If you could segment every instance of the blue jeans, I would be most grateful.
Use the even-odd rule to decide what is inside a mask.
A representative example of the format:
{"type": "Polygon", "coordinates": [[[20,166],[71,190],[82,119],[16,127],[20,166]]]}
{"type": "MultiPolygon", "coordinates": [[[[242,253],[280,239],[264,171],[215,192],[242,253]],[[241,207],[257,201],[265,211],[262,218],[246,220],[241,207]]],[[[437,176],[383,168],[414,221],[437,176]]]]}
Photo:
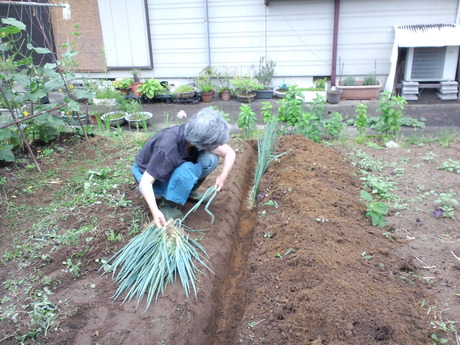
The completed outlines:
{"type": "MultiPolygon", "coordinates": [[[[174,170],[169,180],[164,182],[160,181],[155,181],[153,185],[154,192],[156,196],[161,196],[170,201],[184,205],[192,189],[198,180],[206,178],[217,166],[219,159],[218,155],[208,152],[202,152],[199,157],[197,163],[187,162],[184,163],[174,170]]],[[[136,162],[132,168],[132,172],[138,184],[139,184],[143,174],[136,162]]]]}

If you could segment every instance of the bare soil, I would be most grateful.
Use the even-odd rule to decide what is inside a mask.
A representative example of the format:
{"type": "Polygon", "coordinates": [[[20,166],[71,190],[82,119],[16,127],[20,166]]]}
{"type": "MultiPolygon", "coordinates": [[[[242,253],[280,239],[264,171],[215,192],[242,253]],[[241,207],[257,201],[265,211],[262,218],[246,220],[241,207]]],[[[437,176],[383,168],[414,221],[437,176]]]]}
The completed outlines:
{"type": "MultiPolygon", "coordinates": [[[[199,238],[209,255],[214,274],[199,277],[197,299],[187,299],[179,282],[167,288],[164,295],[145,312],[143,303],[112,301],[117,287],[109,274],[101,276],[99,259],[110,257],[132,237],[129,232],[133,207],[139,207],[148,212],[133,180],[121,186],[132,206],[114,209],[102,203],[76,208],[67,214],[56,215],[55,229],[77,229],[96,216],[99,223],[89,242],[83,238],[76,244],[47,247],[42,256],[9,261],[0,267],[0,282],[13,281],[32,274],[37,277],[28,288],[14,289],[1,285],[2,310],[25,304],[36,289],[43,289],[43,277],[47,276],[59,284],[50,286],[49,299],[59,307],[59,317],[45,335],[39,335],[35,343],[56,345],[173,344],[201,345],[266,344],[359,345],[432,344],[431,333],[458,345],[455,332],[444,332],[438,327],[460,321],[460,246],[459,221],[455,218],[433,217],[435,193],[459,190],[460,175],[436,169],[443,161],[460,158],[460,144],[458,140],[447,148],[434,144],[393,149],[374,149],[362,146],[374,159],[396,163],[403,171],[387,166],[379,174],[396,178],[398,182],[396,193],[404,199],[405,209],[392,207],[386,228],[372,226],[364,216],[366,206],[360,199],[361,182],[358,170],[348,159],[349,146],[333,149],[296,135],[282,137],[276,151],[285,154],[270,164],[259,189],[265,197],[250,208],[248,198],[256,158],[255,143],[241,141],[232,143],[237,152],[237,161],[225,190],[218,194],[211,205],[216,221],[211,225],[209,215],[201,208],[186,220],[192,229],[210,229],[190,235],[199,238]],[[63,262],[83,251],[81,273],[78,278],[65,271],[63,262]],[[107,241],[107,228],[123,235],[124,242],[107,241]],[[430,151],[437,155],[428,162],[425,158],[430,151]]],[[[49,182],[55,180],[54,170],[59,172],[60,183],[47,183],[35,193],[23,193],[25,175],[32,180],[38,178],[35,171],[25,170],[22,164],[2,168],[2,175],[8,178],[1,192],[3,204],[0,213],[0,257],[17,241],[22,241],[41,218],[33,209],[48,205],[54,193],[62,187],[76,168],[96,169],[107,155],[107,167],[122,161],[126,166],[126,174],[130,175],[129,163],[133,160],[102,137],[94,137],[91,148],[83,142],[74,142],[72,146],[62,145],[59,155],[52,160],[42,160],[42,169],[50,174],[49,182]],[[98,159],[98,166],[91,166],[87,158],[98,159]],[[22,206],[15,211],[10,208],[13,203],[22,206]],[[15,220],[6,216],[16,212],[15,220]]],[[[0,344],[19,344],[14,337],[27,331],[28,314],[20,312],[0,315],[0,344]]],[[[212,176],[202,188],[212,185],[212,176]]],[[[186,204],[182,210],[187,211],[192,204],[186,204]]],[[[76,194],[62,196],[71,200],[76,194]]]]}

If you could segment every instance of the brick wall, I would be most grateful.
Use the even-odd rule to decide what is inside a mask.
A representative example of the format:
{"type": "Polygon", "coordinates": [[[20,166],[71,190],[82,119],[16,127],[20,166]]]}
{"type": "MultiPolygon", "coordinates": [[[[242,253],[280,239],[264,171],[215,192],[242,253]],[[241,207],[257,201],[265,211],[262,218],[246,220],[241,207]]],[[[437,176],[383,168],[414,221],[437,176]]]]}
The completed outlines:
{"type": "MultiPolygon", "coordinates": [[[[60,46],[64,43],[70,42],[76,42],[75,46],[75,50],[79,52],[76,58],[79,64],[75,71],[84,72],[104,72],[106,68],[103,45],[103,40],[99,17],[98,5],[96,0],[68,0],[71,11],[71,20],[63,20],[63,8],[50,8],[53,33],[59,58],[65,50],[60,46]],[[75,37],[71,32],[75,31],[74,24],[79,24],[80,28],[77,30],[81,36],[75,41],[75,37]]],[[[59,0],[49,0],[50,3],[58,4],[59,0]]]]}

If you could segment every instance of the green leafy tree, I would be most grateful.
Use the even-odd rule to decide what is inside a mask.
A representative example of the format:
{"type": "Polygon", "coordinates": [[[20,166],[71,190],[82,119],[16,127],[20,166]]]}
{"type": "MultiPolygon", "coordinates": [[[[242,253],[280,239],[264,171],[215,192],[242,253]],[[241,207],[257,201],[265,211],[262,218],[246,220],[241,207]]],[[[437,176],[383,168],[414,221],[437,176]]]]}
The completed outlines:
{"type": "MultiPolygon", "coordinates": [[[[3,107],[8,109],[13,121],[16,125],[16,131],[3,129],[0,136],[0,159],[10,160],[14,159],[13,150],[15,146],[26,146],[36,165],[40,171],[38,163],[29,145],[29,141],[40,139],[45,142],[54,139],[62,130],[63,122],[59,119],[50,117],[50,111],[55,110],[62,107],[55,103],[43,104],[39,101],[51,91],[63,90],[65,95],[66,111],[72,114],[79,112],[81,107],[80,100],[94,98],[94,93],[85,89],[75,88],[71,81],[76,79],[73,70],[78,64],[74,57],[79,53],[74,50],[75,42],[68,43],[63,45],[66,50],[59,61],[52,51],[46,47],[35,47],[26,33],[26,26],[21,22],[13,18],[2,18],[0,28],[0,35],[2,39],[0,46],[0,100],[3,107]],[[53,59],[54,63],[47,63],[43,66],[34,64],[33,55],[43,55],[47,54],[53,59]],[[19,143],[13,132],[17,132],[21,139],[19,143]],[[24,110],[25,104],[30,105],[28,111],[24,110]]],[[[79,37],[77,24],[73,33],[75,40],[79,37]]],[[[85,129],[81,123],[83,132],[86,136],[85,129]]]]}

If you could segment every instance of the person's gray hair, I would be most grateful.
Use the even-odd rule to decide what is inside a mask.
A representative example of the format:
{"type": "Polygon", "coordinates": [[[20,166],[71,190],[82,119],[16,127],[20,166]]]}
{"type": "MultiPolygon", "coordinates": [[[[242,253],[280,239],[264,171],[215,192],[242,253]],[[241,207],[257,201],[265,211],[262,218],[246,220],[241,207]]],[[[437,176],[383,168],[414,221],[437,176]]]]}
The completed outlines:
{"type": "Polygon", "coordinates": [[[229,126],[220,111],[210,108],[205,108],[201,110],[188,121],[185,126],[185,139],[200,150],[211,151],[224,144],[229,140],[229,133],[230,131],[229,126]]]}

